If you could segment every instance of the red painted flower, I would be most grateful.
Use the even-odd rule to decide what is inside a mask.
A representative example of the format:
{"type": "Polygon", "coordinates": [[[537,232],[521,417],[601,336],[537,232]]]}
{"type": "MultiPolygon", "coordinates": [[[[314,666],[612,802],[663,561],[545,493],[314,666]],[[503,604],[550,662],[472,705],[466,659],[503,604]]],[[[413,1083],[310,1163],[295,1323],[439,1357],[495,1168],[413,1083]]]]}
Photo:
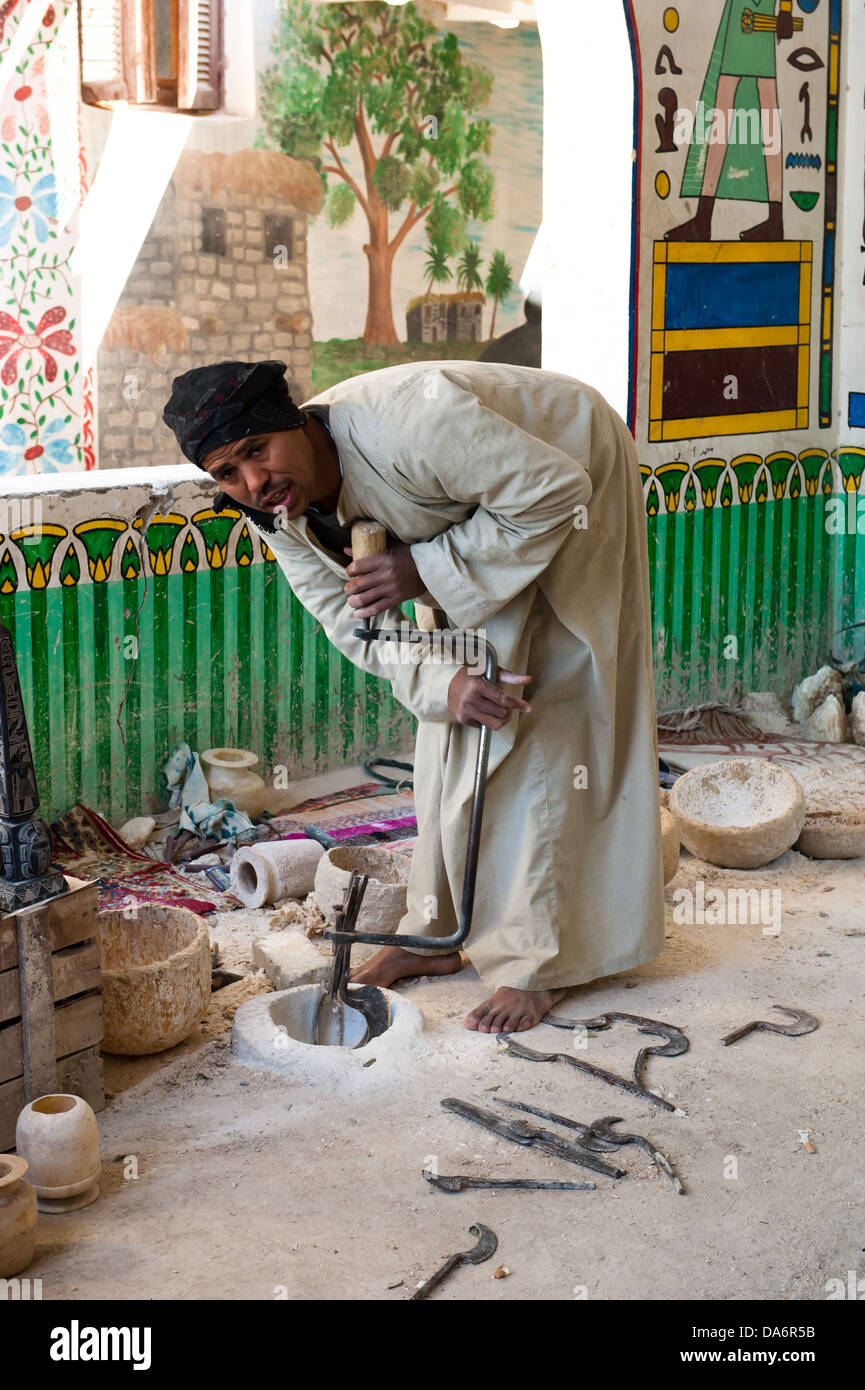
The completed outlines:
{"type": "Polygon", "coordinates": [[[24,84],[13,92],[14,100],[23,101],[30,97],[32,93],[32,88],[28,85],[24,84]]]}
{"type": "Polygon", "coordinates": [[[65,319],[66,311],[64,307],[53,307],[43,314],[33,333],[27,330],[7,313],[0,311],[0,360],[9,354],[0,374],[0,380],[5,385],[11,385],[16,379],[18,358],[23,350],[40,351],[45,364],[45,374],[47,382],[53,382],[57,375],[57,363],[51,352],[73,355],[75,350],[71,332],[65,329],[46,334],[46,330],[65,319]]]}
{"type": "Polygon", "coordinates": [[[49,6],[42,19],[42,26],[46,28],[50,27],[54,24],[55,16],[55,12],[53,6],[49,6]]]}

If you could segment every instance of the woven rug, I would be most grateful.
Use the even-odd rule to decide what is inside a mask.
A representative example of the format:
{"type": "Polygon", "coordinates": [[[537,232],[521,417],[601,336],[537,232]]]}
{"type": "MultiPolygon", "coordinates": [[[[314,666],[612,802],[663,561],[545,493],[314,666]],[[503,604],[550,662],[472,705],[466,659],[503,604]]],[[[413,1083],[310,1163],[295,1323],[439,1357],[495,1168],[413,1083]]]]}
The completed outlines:
{"type": "Polygon", "coordinates": [[[51,825],[54,848],[54,865],[65,873],[98,883],[98,910],[120,908],[129,904],[158,902],[170,906],[183,907],[203,915],[241,905],[232,894],[189,882],[176,868],[133,850],[99,814],[78,803],[51,825]]]}
{"type": "MultiPolygon", "coordinates": [[[[243,906],[230,891],[227,865],[188,875],[173,866],[132,849],[98,813],[78,804],[52,824],[54,863],[62,872],[98,883],[98,909],[118,908],[136,902],[161,902],[170,906],[181,906],[204,915],[243,906]]],[[[308,799],[292,809],[290,813],[258,824],[255,835],[243,836],[243,844],[270,839],[314,838],[327,846],[373,844],[395,852],[409,852],[418,836],[412,791],[393,791],[375,782],[308,799]]]]}
{"type": "Polygon", "coordinates": [[[412,791],[395,791],[373,782],[318,798],[312,798],[295,807],[285,816],[274,818],[268,824],[279,838],[307,837],[315,839],[329,848],[339,845],[378,845],[382,848],[402,852],[409,851],[417,838],[417,825],[412,791]]]}
{"type": "Polygon", "coordinates": [[[677,769],[688,770],[709,762],[733,758],[765,758],[781,763],[797,778],[804,791],[808,810],[865,811],[865,749],[852,744],[828,744],[763,733],[742,714],[715,704],[661,715],[658,720],[659,755],[677,769]]]}

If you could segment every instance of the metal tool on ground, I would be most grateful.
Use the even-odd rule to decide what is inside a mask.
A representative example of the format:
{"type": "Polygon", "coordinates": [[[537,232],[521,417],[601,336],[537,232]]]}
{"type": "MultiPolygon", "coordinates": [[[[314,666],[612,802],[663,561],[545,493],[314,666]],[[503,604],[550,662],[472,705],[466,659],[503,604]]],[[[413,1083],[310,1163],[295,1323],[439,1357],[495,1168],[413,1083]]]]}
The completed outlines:
{"type": "Polygon", "coordinates": [[[678,1195],[686,1195],[686,1190],[668,1158],[660,1151],[645,1136],[614,1131],[611,1126],[622,1123],[622,1117],[606,1116],[592,1123],[590,1130],[599,1140],[619,1145],[633,1144],[646,1152],[658,1168],[670,1181],[678,1195]]]}
{"type": "Polygon", "coordinates": [[[616,1020],[636,1025],[641,1033],[658,1035],[667,1039],[663,1045],[641,1048],[634,1064],[633,1081],[588,1062],[578,1056],[562,1053],[543,1053],[514,1042],[511,1035],[503,1034],[500,1039],[509,1055],[537,1062],[560,1061],[674,1113],[681,1113],[676,1106],[647,1089],[643,1080],[643,1071],[649,1056],[674,1057],[688,1051],[689,1041],[680,1028],[657,1021],[621,1012],[608,1012],[595,1018],[570,1020],[547,1015],[543,1021],[551,1026],[571,1030],[604,1031],[616,1020]]]}
{"type": "Polygon", "coordinates": [[[603,1141],[595,1133],[592,1126],[571,1119],[556,1113],[522,1102],[496,1098],[495,1103],[539,1117],[552,1123],[575,1131],[580,1137],[581,1145],[594,1152],[607,1153],[617,1150],[621,1145],[617,1142],[603,1141]]]}
{"type": "Polygon", "coordinates": [[[480,1126],[499,1137],[522,1146],[534,1148],[549,1155],[586,1168],[601,1175],[617,1179],[626,1176],[626,1171],[609,1163],[579,1144],[572,1143],[549,1131],[521,1121],[511,1121],[481,1108],[454,1098],[447,1098],[441,1101],[441,1107],[480,1126]]]}
{"type": "Polygon", "coordinates": [[[675,1189],[681,1195],[685,1195],[685,1189],[668,1159],[646,1137],[613,1131],[612,1126],[622,1122],[621,1117],[608,1116],[587,1125],[558,1114],[524,1103],[497,1098],[497,1103],[535,1115],[557,1125],[576,1131],[586,1147],[602,1152],[611,1152],[627,1144],[634,1144],[642,1148],[653,1160],[658,1168],[669,1178],[675,1189]]]}
{"type": "Polygon", "coordinates": [[[451,1193],[459,1193],[467,1190],[520,1191],[547,1191],[551,1190],[574,1191],[596,1191],[596,1184],[592,1182],[579,1183],[572,1182],[541,1181],[529,1179],[491,1179],[459,1175],[435,1175],[427,1170],[422,1170],[422,1175],[427,1182],[441,1191],[451,1193]]]}
{"type": "Polygon", "coordinates": [[[438,1271],[411,1294],[411,1300],[417,1301],[426,1298],[457,1266],[465,1264],[479,1264],[491,1258],[498,1248],[498,1241],[494,1232],[480,1223],[468,1227],[470,1234],[477,1236],[477,1243],[471,1250],[452,1255],[438,1271]]]}
{"type": "Polygon", "coordinates": [[[795,1006],[783,1006],[773,1005],[772,1007],[791,1016],[793,1022],[786,1024],[760,1020],[751,1022],[735,1030],[721,1039],[722,1045],[728,1046],[742,1039],[755,1031],[767,1031],[791,1037],[803,1036],[816,1030],[819,1026],[819,1019],[803,1009],[795,1006]]]}
{"type": "MultiPolygon", "coordinates": [[[[491,730],[483,725],[479,730],[474,782],[470,814],[458,931],[447,937],[399,935],[399,944],[402,948],[441,952],[450,952],[460,949],[469,935],[473,911],[491,734],[491,730]]],[[[386,548],[387,531],[379,522],[361,521],[352,526],[352,551],[355,559],[382,553],[386,548]]],[[[494,648],[477,634],[448,630],[448,637],[452,643],[470,650],[475,647],[484,654],[484,678],[493,685],[498,680],[498,659],[494,648]]],[[[405,626],[398,629],[372,628],[370,619],[365,619],[361,628],[355,629],[354,636],[364,641],[417,642],[428,639],[430,634],[405,626]]],[[[366,932],[350,932],[338,930],[323,932],[324,939],[350,947],[355,943],[389,946],[394,944],[393,934],[366,932]]]]}

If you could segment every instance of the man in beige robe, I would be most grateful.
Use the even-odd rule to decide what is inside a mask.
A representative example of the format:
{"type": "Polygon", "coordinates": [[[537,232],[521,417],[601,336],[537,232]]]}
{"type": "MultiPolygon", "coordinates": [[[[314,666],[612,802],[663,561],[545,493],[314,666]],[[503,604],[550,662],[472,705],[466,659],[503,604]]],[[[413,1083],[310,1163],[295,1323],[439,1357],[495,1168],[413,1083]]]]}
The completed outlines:
{"type": "MultiPolygon", "coordinates": [[[[419,835],[412,859],[403,934],[447,936],[457,929],[479,722],[493,729],[472,929],[464,949],[490,994],[465,1023],[486,1033],[532,1028],[567,989],[654,959],[664,945],[663,886],[645,510],[635,448],[626,426],[596,391],[563,375],[506,365],[445,361],[399,366],[349,379],[304,404],[301,427],[248,434],[200,451],[197,460],[254,520],[300,602],[318,619],[331,642],[359,668],[390,681],[396,698],[419,719],[414,776],[419,835]],[[419,664],[393,660],[394,647],[352,635],[366,614],[386,628],[406,620],[397,605],[409,598],[441,610],[453,628],[479,630],[494,644],[502,669],[499,686],[429,655],[419,664]],[[380,521],[390,534],[388,554],[347,564],[337,531],[361,517],[380,521]]],[[[411,974],[447,973],[462,967],[460,954],[424,955],[394,945],[378,953],[354,978],[385,986],[411,974]]]]}

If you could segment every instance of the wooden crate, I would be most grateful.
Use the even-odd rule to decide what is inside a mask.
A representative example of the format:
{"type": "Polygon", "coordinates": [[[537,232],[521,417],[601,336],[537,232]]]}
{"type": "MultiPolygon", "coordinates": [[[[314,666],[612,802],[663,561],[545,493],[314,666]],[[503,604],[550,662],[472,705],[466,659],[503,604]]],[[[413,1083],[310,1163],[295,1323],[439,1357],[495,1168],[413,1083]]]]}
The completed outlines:
{"type": "Polygon", "coordinates": [[[103,1037],[100,957],[96,926],[97,885],[69,878],[70,892],[0,919],[0,1153],[14,1146],[16,1119],[28,1100],[48,1092],[61,1091],[81,1095],[96,1111],[104,1108],[103,1067],[98,1045],[103,1037]]]}

